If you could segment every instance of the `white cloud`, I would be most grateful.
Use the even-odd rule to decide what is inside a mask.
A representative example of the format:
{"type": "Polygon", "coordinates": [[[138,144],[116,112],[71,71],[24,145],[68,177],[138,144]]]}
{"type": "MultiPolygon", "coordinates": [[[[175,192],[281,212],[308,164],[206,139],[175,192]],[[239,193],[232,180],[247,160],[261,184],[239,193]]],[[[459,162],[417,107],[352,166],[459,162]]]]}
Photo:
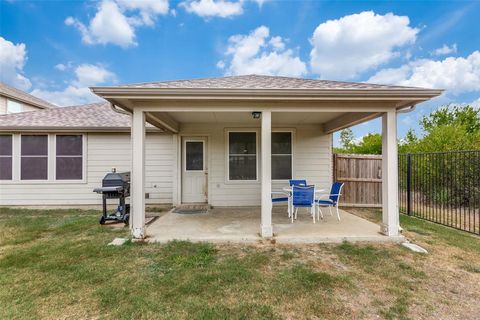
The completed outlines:
{"type": "Polygon", "coordinates": [[[99,98],[92,93],[88,87],[107,83],[111,82],[115,82],[116,75],[112,72],[100,65],[83,64],[76,67],[74,71],[75,78],[70,81],[65,89],[61,90],[34,89],[31,94],[60,106],[66,106],[89,103],[99,101],[99,98]]]}
{"type": "Polygon", "coordinates": [[[65,71],[67,68],[68,67],[64,64],[61,63],[56,65],[55,64],[54,68],[60,71],[65,71]]]}
{"type": "Polygon", "coordinates": [[[9,41],[2,37],[0,37],[0,81],[25,91],[31,87],[31,81],[23,75],[23,70],[27,57],[26,45],[23,43],[14,44],[13,42],[9,41]]]}
{"type": "Polygon", "coordinates": [[[310,55],[310,63],[312,71],[319,74],[322,78],[349,79],[356,77],[361,73],[385,63],[400,55],[398,48],[415,42],[419,29],[410,27],[408,16],[397,16],[391,13],[380,15],[370,11],[366,11],[356,14],[348,15],[336,20],[330,20],[320,24],[315,30],[311,39],[312,49],[310,55]]]}
{"type": "Polygon", "coordinates": [[[143,0],[139,1],[125,0],[116,0],[120,8],[126,11],[138,11],[139,15],[140,21],[138,21],[138,17],[134,16],[132,17],[134,22],[139,25],[153,26],[158,15],[165,15],[169,13],[169,0],[143,0]]]}
{"type": "Polygon", "coordinates": [[[434,60],[426,59],[416,60],[397,68],[383,69],[369,79],[367,82],[404,85],[407,86],[416,86],[420,87],[445,89],[450,93],[455,95],[467,92],[473,92],[480,91],[480,51],[475,51],[467,57],[448,57],[443,60],[434,60]]]}
{"type": "Polygon", "coordinates": [[[218,17],[225,18],[243,14],[243,1],[209,0],[189,0],[181,3],[180,2],[180,6],[184,8],[187,12],[196,14],[201,17],[206,18],[218,17]]]}
{"type": "Polygon", "coordinates": [[[87,44],[106,44],[111,43],[125,48],[130,46],[134,46],[137,44],[135,40],[135,28],[144,25],[149,26],[153,26],[158,15],[163,15],[168,14],[169,10],[168,0],[146,0],[140,1],[114,0],[105,0],[98,4],[96,15],[86,25],[77,19],[72,17],[67,17],[64,24],[76,27],[82,35],[82,41],[87,44]]]}
{"type": "Polygon", "coordinates": [[[441,47],[436,49],[431,53],[434,55],[446,55],[457,52],[457,46],[458,45],[454,44],[451,46],[450,47],[445,44],[441,47]]]}
{"type": "Polygon", "coordinates": [[[307,71],[305,63],[296,55],[292,49],[285,49],[285,40],[278,36],[269,37],[269,29],[265,26],[261,26],[246,35],[235,35],[230,37],[228,47],[226,53],[227,61],[220,61],[216,64],[220,68],[225,70],[226,75],[255,74],[293,76],[303,76],[307,71]]]}

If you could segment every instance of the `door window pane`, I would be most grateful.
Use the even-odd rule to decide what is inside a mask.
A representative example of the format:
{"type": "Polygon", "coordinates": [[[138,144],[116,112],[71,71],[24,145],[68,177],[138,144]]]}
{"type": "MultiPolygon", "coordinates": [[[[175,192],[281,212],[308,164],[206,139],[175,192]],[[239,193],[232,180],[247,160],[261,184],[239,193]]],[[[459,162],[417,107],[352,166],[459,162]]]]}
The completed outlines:
{"type": "Polygon", "coordinates": [[[23,135],[21,138],[21,180],[48,180],[48,135],[23,135]]]}
{"type": "Polygon", "coordinates": [[[0,180],[12,180],[12,135],[0,135],[0,180]]]}
{"type": "Polygon", "coordinates": [[[83,177],[83,139],[82,135],[56,135],[56,180],[81,180],[83,177]]]}
{"type": "Polygon", "coordinates": [[[292,136],[291,132],[272,132],[272,180],[286,180],[292,178],[292,136]]]}
{"type": "Polygon", "coordinates": [[[257,180],[257,167],[256,144],[256,132],[229,132],[229,180],[257,180]]]}
{"type": "Polygon", "coordinates": [[[203,162],[204,158],[203,141],[189,141],[185,143],[186,171],[203,171],[204,169],[203,162]]]}

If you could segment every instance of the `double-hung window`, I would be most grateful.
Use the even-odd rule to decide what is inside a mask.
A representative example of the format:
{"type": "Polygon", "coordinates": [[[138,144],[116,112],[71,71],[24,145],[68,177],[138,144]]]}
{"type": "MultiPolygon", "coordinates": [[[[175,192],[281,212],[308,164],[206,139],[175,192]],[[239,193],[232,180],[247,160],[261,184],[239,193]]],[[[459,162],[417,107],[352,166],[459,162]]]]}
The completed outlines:
{"type": "Polygon", "coordinates": [[[272,132],[271,157],[272,164],[271,168],[273,180],[286,180],[292,178],[292,132],[272,132]]]}
{"type": "Polygon", "coordinates": [[[48,180],[48,135],[21,135],[21,180],[48,180]]]}
{"type": "Polygon", "coordinates": [[[256,132],[228,132],[228,176],[231,181],[253,181],[257,180],[257,141],[256,132]]]}
{"type": "Polygon", "coordinates": [[[12,135],[0,135],[0,180],[12,180],[12,167],[13,161],[12,135]]]}
{"type": "Polygon", "coordinates": [[[56,156],[55,160],[56,172],[55,176],[56,180],[82,180],[83,176],[83,139],[82,135],[56,135],[56,156]]]}

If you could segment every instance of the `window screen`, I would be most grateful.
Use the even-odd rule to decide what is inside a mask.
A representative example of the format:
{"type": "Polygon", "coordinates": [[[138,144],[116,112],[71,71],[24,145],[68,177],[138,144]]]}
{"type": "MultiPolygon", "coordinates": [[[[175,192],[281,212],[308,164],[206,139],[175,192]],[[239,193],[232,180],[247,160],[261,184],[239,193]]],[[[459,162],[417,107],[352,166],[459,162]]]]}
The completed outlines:
{"type": "Polygon", "coordinates": [[[230,132],[228,137],[229,141],[229,180],[257,180],[257,167],[256,132],[230,132]]]}
{"type": "Polygon", "coordinates": [[[48,135],[23,135],[21,138],[21,180],[48,180],[48,135]]]}
{"type": "Polygon", "coordinates": [[[185,144],[185,160],[186,162],[185,167],[187,171],[204,171],[204,166],[203,162],[204,160],[204,153],[203,155],[204,150],[202,141],[186,141],[185,144]]]}
{"type": "Polygon", "coordinates": [[[292,136],[291,132],[272,132],[272,144],[271,148],[272,156],[272,180],[284,180],[292,178],[292,136]]]}
{"type": "Polygon", "coordinates": [[[83,177],[83,139],[82,135],[56,135],[56,180],[81,180],[83,177]]]}
{"type": "Polygon", "coordinates": [[[0,135],[0,180],[12,180],[12,135],[0,135]]]}

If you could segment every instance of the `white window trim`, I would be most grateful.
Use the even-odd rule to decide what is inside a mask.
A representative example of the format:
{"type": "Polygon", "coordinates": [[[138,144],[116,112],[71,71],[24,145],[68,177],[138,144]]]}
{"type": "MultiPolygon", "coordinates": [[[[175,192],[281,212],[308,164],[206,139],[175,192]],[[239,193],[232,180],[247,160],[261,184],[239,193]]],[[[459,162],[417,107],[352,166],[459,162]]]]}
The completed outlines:
{"type": "Polygon", "coordinates": [[[259,164],[260,158],[259,153],[260,149],[259,142],[259,130],[256,128],[229,128],[225,130],[226,147],[225,152],[226,157],[225,162],[226,169],[225,182],[227,184],[247,184],[258,183],[260,182],[259,177],[259,164]],[[250,132],[255,133],[256,145],[256,180],[230,180],[229,165],[229,133],[241,133],[243,132],[250,132]]]}
{"type": "MultiPolygon", "coordinates": [[[[271,133],[278,132],[287,132],[291,133],[291,176],[293,180],[295,176],[295,156],[294,158],[296,142],[295,138],[296,134],[296,130],[292,128],[273,128],[271,133]]],[[[287,182],[290,180],[288,179],[273,179],[272,177],[272,181],[279,182],[287,182]]],[[[273,157],[273,152],[272,155],[273,157]]]]}
{"type": "Polygon", "coordinates": [[[82,180],[55,180],[56,168],[56,134],[44,133],[38,132],[40,133],[29,133],[13,134],[13,142],[12,146],[13,150],[12,176],[12,180],[0,180],[4,185],[24,185],[28,184],[33,185],[64,184],[86,184],[88,180],[87,177],[88,173],[87,168],[88,156],[87,152],[88,148],[87,146],[88,140],[87,138],[88,134],[75,132],[69,133],[62,133],[57,135],[80,135],[83,137],[82,144],[83,151],[82,162],[82,180]],[[48,135],[48,180],[21,180],[21,139],[22,135],[48,135]]]}
{"type": "MultiPolygon", "coordinates": [[[[53,166],[52,164],[53,172],[53,178],[54,182],[59,183],[86,183],[86,176],[87,172],[86,161],[86,135],[79,133],[63,133],[61,134],[54,134],[53,145],[52,150],[53,148],[53,166]],[[57,136],[71,136],[73,135],[78,135],[82,136],[82,179],[63,179],[57,180],[56,175],[56,164],[57,156],[56,147],[57,143],[56,142],[57,136]]],[[[72,157],[78,157],[77,155],[72,157]]]]}
{"type": "Polygon", "coordinates": [[[11,146],[11,155],[9,156],[0,155],[0,158],[6,158],[10,157],[12,162],[11,171],[11,179],[0,179],[0,180],[2,183],[6,182],[10,182],[14,180],[14,174],[15,170],[14,165],[14,135],[12,134],[0,134],[0,135],[5,136],[10,136],[11,138],[12,143],[11,146]]]}
{"type": "Polygon", "coordinates": [[[206,156],[205,151],[206,153],[206,148],[205,144],[206,144],[205,140],[206,139],[198,137],[200,138],[192,138],[184,139],[183,142],[183,151],[184,149],[183,156],[183,168],[184,168],[183,172],[205,172],[206,170],[206,166],[205,159],[206,161],[206,156]],[[203,154],[203,166],[202,170],[187,170],[186,165],[186,143],[188,142],[202,142],[203,154]]]}

